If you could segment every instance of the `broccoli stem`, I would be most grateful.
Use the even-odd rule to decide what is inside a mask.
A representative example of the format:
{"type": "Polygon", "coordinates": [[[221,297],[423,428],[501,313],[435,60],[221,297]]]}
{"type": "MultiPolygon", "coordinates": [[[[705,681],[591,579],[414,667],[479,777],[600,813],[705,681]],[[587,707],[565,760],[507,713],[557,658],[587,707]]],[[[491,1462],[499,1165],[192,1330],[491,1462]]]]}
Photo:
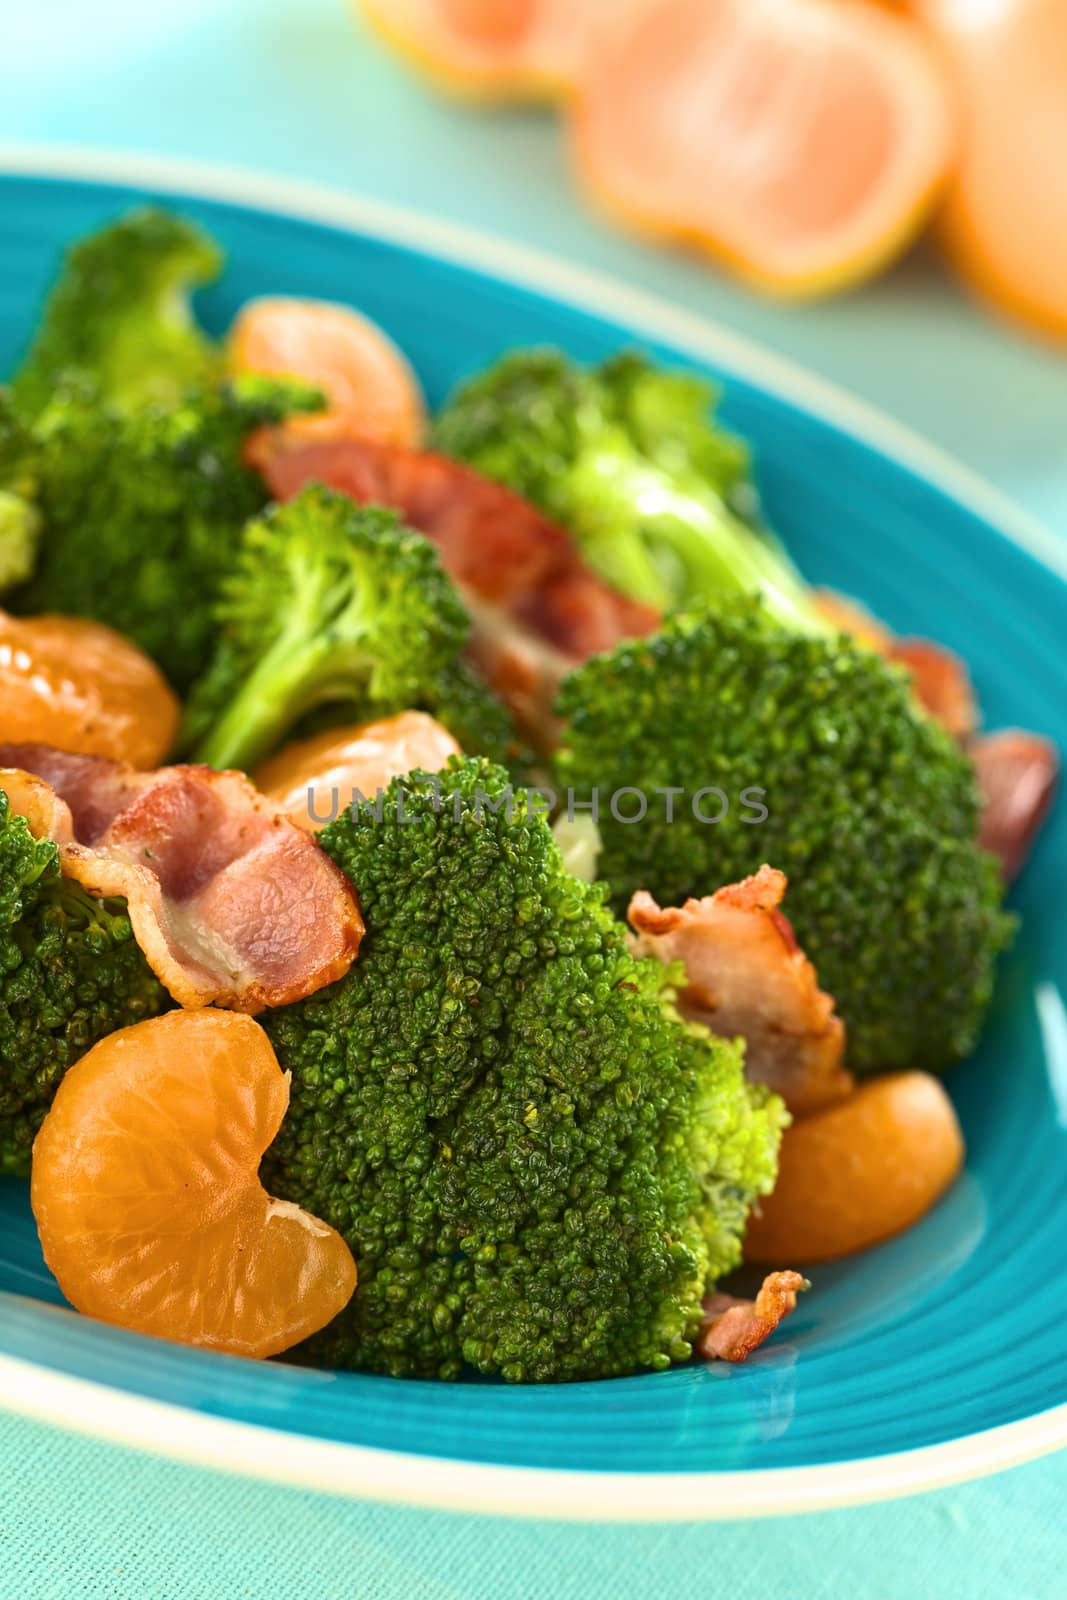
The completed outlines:
{"type": "Polygon", "coordinates": [[[287,632],[263,655],[196,751],[196,761],[220,770],[231,768],[249,771],[283,740],[292,723],[311,703],[320,704],[332,698],[330,682],[338,666],[337,698],[351,697],[355,680],[372,673],[373,663],[349,647],[342,646],[343,668],[331,646],[331,634],[308,635],[312,630],[303,630],[296,637],[287,632]]]}
{"type": "Polygon", "coordinates": [[[568,477],[568,492],[576,509],[574,529],[594,564],[616,586],[666,611],[680,586],[670,578],[681,568],[683,593],[707,598],[758,592],[767,613],[780,624],[818,635],[831,632],[814,605],[809,588],[783,551],[751,530],[730,512],[724,502],[701,485],[679,488],[672,477],[610,448],[587,453],[568,477]]]}

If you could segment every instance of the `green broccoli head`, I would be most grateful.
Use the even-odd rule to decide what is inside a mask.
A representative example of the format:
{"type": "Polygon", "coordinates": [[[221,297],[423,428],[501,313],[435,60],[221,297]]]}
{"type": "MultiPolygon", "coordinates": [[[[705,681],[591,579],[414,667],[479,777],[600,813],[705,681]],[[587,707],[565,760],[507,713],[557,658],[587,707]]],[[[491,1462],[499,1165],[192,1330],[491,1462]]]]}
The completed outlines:
{"type": "Polygon", "coordinates": [[[754,519],[759,512],[751,475],[751,453],[746,443],[716,424],[714,413],[719,397],[713,385],[696,372],[656,367],[638,352],[624,352],[604,363],[596,372],[606,414],[626,431],[640,455],[666,472],[691,474],[715,490],[737,514],[754,519]]]}
{"type": "Polygon", "coordinates": [[[242,449],[251,430],[320,405],[318,393],[300,384],[243,376],[218,387],[190,392],[171,410],[149,405],[134,413],[121,413],[103,404],[93,387],[77,382],[62,385],[34,424],[39,506],[44,526],[38,571],[11,603],[22,612],[53,611],[94,617],[133,639],[157,661],[177,689],[185,690],[209,658],[215,635],[213,608],[223,576],[231,569],[244,522],[263,506],[265,495],[260,477],[243,462],[242,449]]]}
{"type": "Polygon", "coordinates": [[[455,459],[468,462],[490,478],[505,484],[553,516],[562,512],[560,485],[579,452],[585,411],[591,411],[594,425],[601,420],[595,376],[552,348],[510,352],[494,366],[461,385],[436,418],[433,431],[433,446],[455,459]]]}
{"type": "MultiPolygon", "coordinates": [[[[976,1041],[993,985],[995,958],[1010,936],[997,864],[976,846],[979,801],[971,762],[938,726],[914,709],[905,676],[843,637],[829,640],[781,628],[751,599],[707,613],[676,618],[657,635],[588,662],[564,683],[559,710],[568,723],[555,769],[559,788],[598,793],[602,851],[597,865],[621,911],[642,887],[667,905],[710,892],[771,862],[788,874],[790,921],[849,1028],[849,1065],[860,1072],[910,1067],[937,1070],[967,1053],[976,1041]],[[649,806],[644,822],[619,821],[609,802],[624,787],[641,791],[649,806]]],[[[633,795],[616,800],[618,815],[633,819],[642,803],[633,795]]]]}
{"type": "Polygon", "coordinates": [[[544,818],[510,790],[504,772],[484,762],[455,760],[437,779],[420,773],[391,787],[377,812],[346,813],[320,835],[323,846],[357,885],[368,931],[356,965],[338,985],[263,1019],[293,1088],[287,1119],[263,1166],[271,1192],[305,1206],[343,1232],[358,1259],[360,1282],[350,1307],[308,1350],[313,1360],[400,1375],[456,1377],[464,1365],[514,1381],[549,1381],[617,1375],[688,1359],[708,1283],[736,1263],[748,1205],[772,1186],[782,1106],[743,1078],[741,1049],[677,1021],[666,969],[630,957],[623,928],[604,910],[601,891],[568,876],[544,818]]]}
{"type": "Polygon", "coordinates": [[[759,589],[780,619],[820,632],[824,628],[806,587],[782,549],[752,524],[758,511],[745,447],[714,424],[712,387],[692,373],[659,370],[637,355],[623,355],[595,369],[582,369],[556,350],[516,352],[459,390],[436,421],[436,447],[516,489],[571,531],[591,565],[610,583],[636,600],[663,609],[759,589]]]}
{"type": "Polygon", "coordinates": [[[81,373],[93,380],[109,403],[123,410],[149,403],[174,406],[187,388],[204,384],[220,372],[217,350],[195,324],[190,304],[191,290],[216,278],[222,263],[221,253],[211,238],[192,222],[163,210],[145,207],[129,213],[74,245],[52,290],[34,342],[13,384],[18,409],[31,418],[44,410],[64,373],[81,373]]]}
{"type": "Polygon", "coordinates": [[[167,994],[152,973],[133,938],[122,900],[98,900],[61,875],[56,845],[34,839],[24,818],[11,812],[6,794],[0,791],[0,1174],[27,1175],[33,1139],[67,1068],[106,1034],[160,1012],[170,1004],[167,994]]]}
{"type": "Polygon", "coordinates": [[[463,732],[488,742],[506,744],[510,723],[484,686],[458,664],[469,632],[469,619],[429,540],[405,527],[392,509],[359,506],[345,496],[313,484],[283,506],[273,507],[246,527],[233,573],[225,582],[217,611],[222,634],[216,657],[192,696],[184,734],[199,760],[214,766],[251,768],[314,712],[355,721],[419,706],[439,712],[450,727],[463,722],[463,732]]]}

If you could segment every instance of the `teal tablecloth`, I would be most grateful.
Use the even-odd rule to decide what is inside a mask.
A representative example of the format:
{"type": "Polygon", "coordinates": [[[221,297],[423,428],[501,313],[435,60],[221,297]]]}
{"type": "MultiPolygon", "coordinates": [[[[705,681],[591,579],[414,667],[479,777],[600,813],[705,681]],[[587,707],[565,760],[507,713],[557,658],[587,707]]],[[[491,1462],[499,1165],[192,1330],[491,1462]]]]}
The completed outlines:
{"type": "MultiPolygon", "coordinates": [[[[562,145],[551,119],[528,113],[474,117],[430,99],[351,25],[340,0],[0,0],[0,141],[41,141],[152,152],[252,167],[342,186],[480,226],[607,271],[755,337],[875,402],[952,451],[1067,536],[1067,362],[972,313],[930,260],[916,257],[874,288],[842,302],[804,311],[768,307],[686,261],[646,251],[604,230],[573,203],[562,145]]],[[[979,1483],[895,1504],[757,1524],[605,1529],[498,1522],[356,1505],[201,1473],[0,1415],[0,1600],[534,1600],[605,1600],[623,1590],[647,1600],[702,1591],[741,1600],[848,1596],[850,1600],[982,1600],[1010,1593],[1027,1600],[1057,1600],[1067,1592],[1067,1454],[979,1483]]]]}

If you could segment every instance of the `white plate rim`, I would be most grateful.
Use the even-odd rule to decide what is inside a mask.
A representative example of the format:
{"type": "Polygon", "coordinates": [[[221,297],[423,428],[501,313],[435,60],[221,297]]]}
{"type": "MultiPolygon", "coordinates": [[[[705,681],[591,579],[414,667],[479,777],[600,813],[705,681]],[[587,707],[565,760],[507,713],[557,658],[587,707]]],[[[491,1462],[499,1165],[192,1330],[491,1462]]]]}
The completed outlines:
{"type": "MultiPolygon", "coordinates": [[[[0,1404],[28,1418],[198,1466],[350,1498],[444,1510],[574,1521],[704,1521],[803,1513],[866,1503],[941,1488],[1008,1468],[1067,1446],[1067,1404],[997,1427],[915,1450],[819,1466],[731,1472],[618,1473],[501,1466],[409,1454],[322,1440],[203,1414],[55,1371],[12,1356],[0,1355],[0,1404]]],[[[642,291],[470,227],[331,188],[250,170],[111,150],[0,142],[0,175],[131,186],[244,206],[380,238],[551,296],[580,310],[610,317],[642,335],[681,347],[724,372],[758,384],[891,458],[962,504],[1067,582],[1067,544],[976,474],[890,417],[757,344],[642,291]]]]}
{"type": "Polygon", "coordinates": [[[956,1440],[915,1450],[822,1466],[726,1472],[629,1473],[514,1467],[416,1455],[292,1434],[256,1424],[215,1417],[51,1370],[20,1358],[0,1355],[0,1403],[14,1413],[103,1441],[209,1469],[340,1497],[446,1511],[575,1522],[700,1522],[800,1514],[860,1505],[945,1487],[996,1472],[1052,1452],[1067,1443],[1067,1405],[956,1440]]]}

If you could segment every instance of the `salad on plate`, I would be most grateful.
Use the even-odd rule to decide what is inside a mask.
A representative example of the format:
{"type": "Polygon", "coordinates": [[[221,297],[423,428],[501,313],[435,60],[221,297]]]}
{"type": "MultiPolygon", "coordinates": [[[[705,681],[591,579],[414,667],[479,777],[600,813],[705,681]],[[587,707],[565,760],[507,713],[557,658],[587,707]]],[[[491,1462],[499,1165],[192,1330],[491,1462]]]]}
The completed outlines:
{"type": "Polygon", "coordinates": [[[629,350],[592,369],[553,349],[510,350],[429,415],[416,374],[390,337],[352,307],[278,297],[251,301],[219,342],[197,325],[191,294],[222,270],[214,241],[180,214],[143,207],[71,247],[0,407],[0,1173],[26,1178],[45,1259],[73,1308],[107,1323],[220,1351],[402,1376],[553,1382],[653,1372],[696,1359],[746,1360],[830,1261],[873,1246],[919,1221],[954,1183],[966,1152],[942,1073],[975,1048],[1015,921],[1002,904],[1053,799],[1059,759],[1047,740],[1017,729],[985,733],[964,662],[932,640],[898,638],[856,598],[810,586],[764,520],[747,445],[720,426],[710,384],[629,350]],[[754,1294],[728,1292],[741,1261],[759,1269],[754,1294]]]}

